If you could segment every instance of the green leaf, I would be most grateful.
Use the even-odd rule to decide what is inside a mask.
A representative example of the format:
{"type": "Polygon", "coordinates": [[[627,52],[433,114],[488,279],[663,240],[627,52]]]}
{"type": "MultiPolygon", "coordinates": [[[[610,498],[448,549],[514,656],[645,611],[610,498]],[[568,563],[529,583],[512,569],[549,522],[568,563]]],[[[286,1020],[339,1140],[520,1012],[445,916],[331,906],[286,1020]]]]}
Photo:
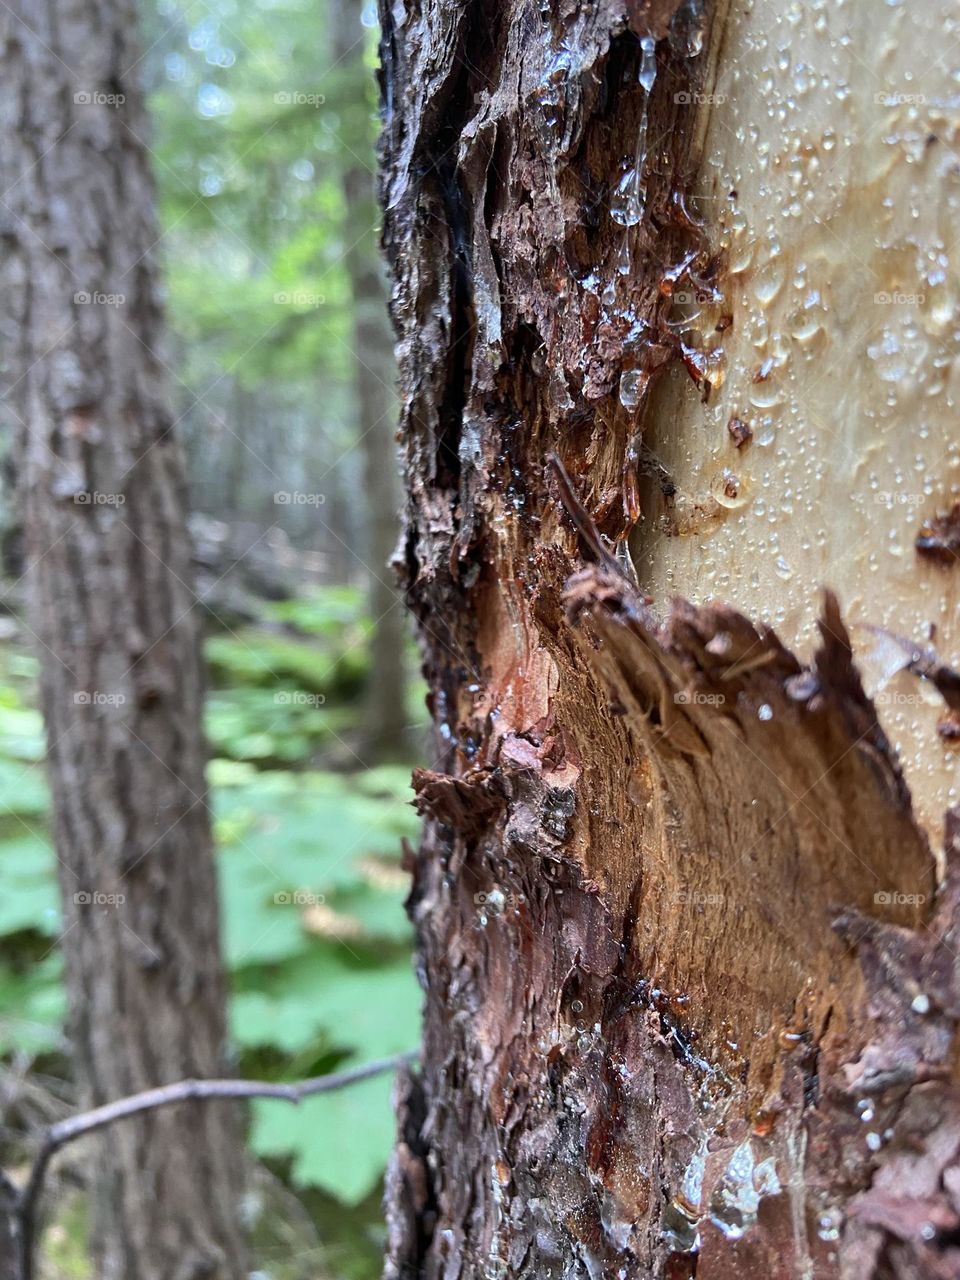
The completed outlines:
{"type": "MultiPolygon", "coordinates": [[[[45,739],[42,717],[36,709],[0,704],[0,754],[19,760],[33,762],[43,761],[45,752],[45,739]]],[[[8,695],[16,691],[5,689],[8,695]]]]}
{"type": "Polygon", "coordinates": [[[0,936],[31,929],[50,937],[57,935],[60,925],[60,915],[53,848],[40,836],[25,832],[22,836],[0,841],[0,876],[5,890],[0,896],[0,936]]]}
{"type": "Polygon", "coordinates": [[[40,767],[27,765],[7,759],[0,759],[0,814],[14,814],[24,817],[45,815],[49,808],[49,795],[43,771],[40,767]]]}
{"type": "Polygon", "coordinates": [[[330,907],[338,913],[348,916],[361,924],[368,935],[395,941],[412,942],[413,930],[403,906],[408,889],[382,889],[369,884],[330,893],[327,900],[330,907]]]}
{"type": "Polygon", "coordinates": [[[7,965],[0,965],[0,1053],[19,1052],[38,1054],[62,1047],[62,1028],[66,1014],[66,999],[62,976],[62,959],[59,953],[53,953],[28,970],[19,973],[7,965]]]}
{"type": "Polygon", "coordinates": [[[293,1182],[301,1186],[315,1185],[348,1205],[357,1205],[377,1187],[394,1140],[395,1124],[391,1103],[393,1075],[387,1074],[306,1100],[295,1107],[278,1101],[260,1100],[254,1104],[252,1144],[261,1156],[292,1157],[293,1182]]]}

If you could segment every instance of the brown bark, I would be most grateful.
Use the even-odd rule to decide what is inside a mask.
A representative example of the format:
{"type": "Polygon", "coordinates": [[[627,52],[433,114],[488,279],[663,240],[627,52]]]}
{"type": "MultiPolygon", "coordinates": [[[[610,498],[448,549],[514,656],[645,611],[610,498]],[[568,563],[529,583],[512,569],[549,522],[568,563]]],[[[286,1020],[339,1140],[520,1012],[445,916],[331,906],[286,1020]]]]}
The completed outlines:
{"type": "MultiPolygon", "coordinates": [[[[384,289],[371,241],[360,235],[362,228],[376,226],[374,176],[359,159],[372,145],[372,136],[363,148],[368,112],[363,98],[348,105],[362,123],[356,150],[346,141],[341,182],[347,220],[345,228],[345,262],[350,281],[352,304],[351,359],[366,511],[365,565],[368,581],[368,606],[372,623],[369,675],[365,709],[366,755],[383,758],[402,756],[407,748],[405,651],[407,642],[407,623],[401,597],[393,583],[388,565],[397,538],[400,497],[397,482],[393,384],[394,374],[390,360],[391,339],[386,315],[384,289]]],[[[361,93],[367,77],[363,64],[364,30],[360,21],[362,6],[357,0],[333,0],[334,58],[344,83],[361,93]]]]}
{"type": "MultiPolygon", "coordinates": [[[[672,518],[668,538],[720,523],[739,500],[735,474],[699,504],[686,502],[646,440],[672,436],[676,453],[697,453],[683,421],[651,416],[666,381],[686,378],[707,402],[722,383],[725,335],[751,319],[721,310],[697,339],[677,320],[675,292],[719,304],[729,266],[716,228],[692,215],[720,56],[735,61],[725,4],[618,4],[410,6],[382,0],[383,198],[401,369],[408,595],[420,629],[441,765],[414,778],[425,823],[410,902],[426,989],[423,1067],[400,1091],[400,1139],[388,1177],[389,1277],[867,1277],[960,1275],[960,1099],[954,1077],[957,825],[949,823],[942,859],[950,874],[937,892],[934,854],[859,673],[837,599],[824,595],[815,656],[802,662],[768,629],[726,605],[652,602],[637,586],[625,545],[642,513],[672,518]]],[[[650,527],[637,553],[653,555],[650,527]]]]}
{"type": "MultiPolygon", "coordinates": [[[[6,6],[1,14],[3,115],[7,131],[2,161],[6,365],[17,370],[11,403],[19,423],[18,472],[30,578],[30,625],[38,647],[61,890],[72,1040],[83,1102],[91,1106],[172,1080],[219,1074],[224,1041],[224,981],[219,957],[217,896],[204,777],[201,656],[185,519],[184,475],[165,388],[162,318],[153,256],[158,239],[137,71],[140,61],[133,4],[52,2],[6,6]]],[[[96,1276],[118,1280],[240,1276],[245,1271],[236,1218],[240,1161],[234,1115],[226,1106],[188,1105],[136,1119],[110,1133],[91,1163],[95,1203],[92,1249],[96,1276]]]]}

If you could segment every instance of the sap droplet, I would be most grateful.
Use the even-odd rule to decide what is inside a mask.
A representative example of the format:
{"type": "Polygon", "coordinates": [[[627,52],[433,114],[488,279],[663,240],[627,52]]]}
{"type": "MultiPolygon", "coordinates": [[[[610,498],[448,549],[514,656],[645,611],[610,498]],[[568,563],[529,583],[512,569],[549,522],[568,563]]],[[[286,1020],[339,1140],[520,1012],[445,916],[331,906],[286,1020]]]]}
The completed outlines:
{"type": "Polygon", "coordinates": [[[780,263],[770,262],[758,272],[753,285],[753,292],[759,304],[764,308],[770,305],[778,295],[784,283],[784,272],[780,263]]]}
{"type": "Polygon", "coordinates": [[[638,78],[641,85],[648,94],[653,90],[657,72],[656,51],[656,42],[652,36],[646,36],[641,41],[641,63],[638,78]]]}
{"type": "Polygon", "coordinates": [[[699,1250],[700,1239],[696,1220],[691,1219],[680,1204],[672,1200],[666,1205],[661,1222],[661,1230],[663,1238],[671,1250],[678,1253],[695,1253],[699,1250]]]}
{"type": "Polygon", "coordinates": [[[761,1197],[754,1183],[754,1155],[749,1139],[735,1149],[711,1199],[710,1210],[710,1220],[730,1239],[740,1239],[755,1220],[761,1197]]]}
{"type": "Polygon", "coordinates": [[[837,1208],[829,1208],[821,1214],[818,1220],[818,1237],[825,1242],[837,1241],[840,1236],[840,1229],[843,1219],[841,1211],[837,1208]]]}
{"type": "Polygon", "coordinates": [[[671,22],[669,38],[671,46],[677,53],[690,58],[697,57],[703,49],[705,22],[703,0],[687,0],[676,11],[671,22]]]}
{"type": "Polygon", "coordinates": [[[753,407],[762,410],[772,409],[780,405],[784,399],[782,388],[775,383],[762,382],[752,386],[750,392],[750,402],[753,407]]]}
{"type": "Polygon", "coordinates": [[[493,888],[486,894],[485,905],[490,915],[498,915],[502,913],[506,904],[506,897],[502,890],[498,888],[493,888]]]}
{"type": "Polygon", "coordinates": [[[746,487],[740,477],[729,469],[725,467],[713,480],[710,487],[713,495],[721,506],[729,510],[736,510],[745,506],[749,500],[746,487]]]}
{"type": "Polygon", "coordinates": [[[611,195],[610,214],[614,221],[623,226],[633,226],[640,222],[643,214],[643,204],[641,196],[641,183],[640,174],[634,162],[629,162],[622,172],[611,195]]]}
{"type": "Polygon", "coordinates": [[[621,375],[619,387],[619,398],[622,405],[629,410],[637,407],[642,389],[644,378],[643,372],[638,369],[624,370],[621,375]]]}

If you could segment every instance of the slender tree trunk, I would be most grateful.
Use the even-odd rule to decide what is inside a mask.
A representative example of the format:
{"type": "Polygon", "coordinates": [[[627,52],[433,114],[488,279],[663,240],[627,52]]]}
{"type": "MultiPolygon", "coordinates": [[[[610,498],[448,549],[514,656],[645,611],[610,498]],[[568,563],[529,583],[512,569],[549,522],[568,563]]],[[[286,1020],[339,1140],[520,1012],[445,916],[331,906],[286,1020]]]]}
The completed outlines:
{"type": "Polygon", "coordinates": [[[361,232],[376,223],[374,179],[359,157],[369,152],[372,135],[365,98],[364,37],[359,0],[333,0],[334,56],[342,81],[357,97],[346,106],[359,127],[352,133],[357,148],[347,151],[341,180],[347,219],[344,234],[353,305],[351,350],[359,448],[362,456],[367,535],[365,553],[368,578],[368,607],[373,623],[370,652],[370,671],[366,705],[367,753],[387,758],[402,755],[409,742],[406,727],[406,617],[388,565],[397,539],[400,499],[395,463],[394,372],[390,358],[392,342],[384,304],[384,290],[373,245],[361,232]]]}
{"type": "Polygon", "coordinates": [[[249,449],[245,442],[252,436],[259,418],[256,393],[245,387],[238,378],[232,386],[233,434],[224,442],[227,458],[224,490],[222,494],[220,511],[225,518],[231,521],[239,520],[247,509],[246,497],[249,449]]]}
{"type": "Polygon", "coordinates": [[[0,1178],[0,1280],[18,1280],[19,1263],[17,1209],[17,1192],[3,1174],[0,1178]]]}
{"type": "MultiPolygon", "coordinates": [[[[2,55],[4,294],[8,311],[6,364],[17,369],[11,405],[20,422],[18,470],[30,576],[30,625],[38,647],[61,890],[72,1039],[84,1101],[91,1105],[184,1077],[218,1074],[224,1042],[224,980],[219,956],[217,894],[204,780],[201,655],[185,523],[185,482],[165,388],[162,321],[153,256],[158,237],[137,73],[140,58],[132,3],[16,2],[1,13],[2,55]]],[[[113,1128],[90,1168],[96,1198],[92,1245],[95,1275],[111,1280],[236,1277],[245,1273],[236,1216],[241,1157],[231,1110],[205,1103],[152,1114],[113,1128]]]]}
{"type": "Polygon", "coordinates": [[[954,619],[958,515],[932,520],[955,502],[954,265],[956,99],[946,52],[920,85],[918,62],[956,36],[945,5],[800,7],[670,1],[413,7],[382,0],[383,199],[401,368],[408,594],[421,631],[442,769],[415,777],[425,824],[411,899],[426,990],[422,1073],[406,1081],[388,1189],[389,1277],[943,1278],[960,1274],[960,1104],[953,1047],[960,1002],[956,860],[960,848],[949,757],[960,679],[920,643],[954,619]],[[864,633],[914,700],[923,674],[931,705],[905,726],[893,698],[865,694],[833,582],[852,615],[910,634],[864,633]],[[920,543],[905,542],[900,494],[913,494],[920,543]],[[801,660],[772,631],[723,602],[728,597],[809,651],[801,660]],[[915,807],[890,738],[909,750],[915,807]],[[928,295],[889,312],[883,295],[928,295]]]}

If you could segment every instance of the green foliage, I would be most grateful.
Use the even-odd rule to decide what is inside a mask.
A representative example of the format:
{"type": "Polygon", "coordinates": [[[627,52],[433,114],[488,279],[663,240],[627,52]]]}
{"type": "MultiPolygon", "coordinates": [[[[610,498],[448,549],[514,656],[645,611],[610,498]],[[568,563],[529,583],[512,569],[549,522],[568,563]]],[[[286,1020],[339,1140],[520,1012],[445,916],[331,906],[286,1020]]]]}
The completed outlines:
{"type": "MultiPolygon", "coordinates": [[[[306,765],[347,736],[356,719],[355,699],[362,692],[367,672],[367,646],[370,630],[358,588],[336,585],[302,597],[263,606],[265,625],[210,637],[205,648],[214,686],[205,704],[207,733],[214,753],[234,760],[255,762],[262,767],[306,765]]],[[[394,793],[405,789],[407,778],[400,787],[394,786],[394,793]]]]}
{"type": "MultiPolygon", "coordinates": [[[[407,879],[399,868],[400,837],[416,834],[407,768],[393,764],[349,774],[299,768],[329,737],[348,732],[353,709],[329,673],[343,670],[344,647],[367,633],[356,591],[336,589],[299,601],[267,606],[275,628],[254,628],[240,640],[216,635],[207,644],[216,686],[208,703],[208,732],[220,754],[209,771],[218,855],[225,954],[232,981],[231,1028],[242,1074],[293,1079],[404,1050],[415,1045],[420,996],[410,963],[410,928],[402,908],[407,879]],[[291,695],[328,689],[330,702],[295,701],[291,695]]],[[[65,1009],[61,957],[56,945],[60,922],[54,858],[46,825],[49,800],[42,774],[43,728],[34,706],[33,670],[15,651],[0,649],[0,866],[6,893],[0,897],[0,1055],[19,1051],[41,1058],[62,1052],[65,1009]]],[[[259,1156],[281,1161],[297,1187],[316,1187],[346,1204],[359,1205],[375,1191],[393,1134],[388,1078],[311,1100],[297,1108],[266,1102],[255,1105],[250,1142],[259,1156]]]]}
{"type": "Polygon", "coordinates": [[[148,66],[154,87],[150,105],[161,126],[154,147],[166,245],[173,327],[183,342],[187,385],[202,382],[211,368],[230,368],[249,387],[266,379],[312,381],[321,373],[337,377],[348,353],[350,292],[343,252],[365,227],[367,253],[376,254],[371,180],[369,209],[344,209],[341,182],[342,168],[372,154],[375,106],[372,74],[362,80],[340,68],[324,33],[331,26],[295,0],[273,0],[269,6],[238,7],[230,0],[173,0],[160,6],[148,66]]]}
{"type": "Polygon", "coordinates": [[[394,1127],[390,1101],[391,1079],[380,1077],[354,1084],[347,1090],[308,1099],[295,1108],[278,1102],[262,1101],[254,1107],[253,1145],[262,1155],[294,1155],[292,1174],[295,1183],[317,1186],[349,1205],[358,1204],[374,1189],[382,1171],[384,1150],[389,1148],[394,1127]],[[310,1134],[310,1141],[304,1141],[304,1134],[310,1134]]]}
{"type": "MultiPolygon", "coordinates": [[[[62,1044],[62,1030],[66,1009],[65,993],[62,978],[62,958],[57,952],[26,968],[6,962],[0,962],[0,1054],[17,1053],[35,1056],[44,1055],[60,1048],[62,1044]]],[[[11,950],[9,937],[4,936],[4,951],[11,950]]]]}
{"type": "Polygon", "coordinates": [[[235,634],[212,637],[207,646],[208,660],[215,680],[227,680],[303,692],[352,694],[360,689],[365,668],[363,646],[366,636],[365,628],[356,627],[343,648],[328,656],[314,644],[283,634],[246,629],[235,634]]]}
{"type": "MultiPolygon", "coordinates": [[[[381,926],[386,915],[397,906],[396,894],[376,884],[375,868],[365,871],[364,860],[375,854],[395,859],[400,836],[412,834],[415,818],[398,794],[377,798],[364,793],[349,776],[315,773],[296,774],[262,773],[246,785],[221,789],[214,794],[225,922],[225,948],[229,964],[235,968],[245,964],[275,962],[303,951],[311,928],[318,931],[328,912],[311,912],[310,907],[324,907],[342,915],[348,892],[360,899],[365,919],[348,914],[338,927],[347,940],[361,936],[406,936],[406,922],[381,926]]],[[[329,924],[332,937],[337,935],[337,920],[329,924]]]]}

